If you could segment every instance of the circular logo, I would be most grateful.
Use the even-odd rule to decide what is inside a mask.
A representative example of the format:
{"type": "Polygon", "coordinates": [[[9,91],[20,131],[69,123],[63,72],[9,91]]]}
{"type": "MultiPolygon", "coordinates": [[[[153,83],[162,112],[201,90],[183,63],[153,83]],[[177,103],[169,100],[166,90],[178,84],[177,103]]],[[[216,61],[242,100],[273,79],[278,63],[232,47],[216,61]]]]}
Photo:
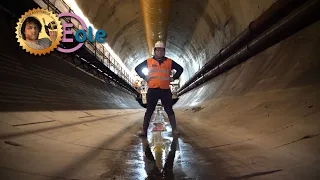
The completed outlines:
{"type": "Polygon", "coordinates": [[[48,54],[56,48],[59,44],[61,40],[62,36],[62,32],[63,32],[61,23],[56,15],[50,11],[46,9],[37,8],[30,10],[23,15],[22,15],[17,24],[16,29],[16,36],[20,45],[24,49],[31,54],[40,55],[48,54]]]}
{"type": "MultiPolygon", "coordinates": [[[[80,17],[75,14],[71,13],[62,13],[58,15],[59,18],[66,17],[71,17],[75,19],[79,22],[83,29],[87,31],[88,29],[85,23],[80,17]]],[[[74,52],[75,51],[82,47],[84,43],[79,43],[77,46],[70,49],[65,49],[58,47],[57,50],[61,52],[68,53],[74,52]]],[[[66,39],[65,36],[62,38],[62,42],[73,42],[71,38],[71,40],[66,39]]],[[[69,23],[65,24],[65,27],[73,27],[73,24],[69,23]]],[[[65,28],[64,34],[70,34],[73,32],[71,31],[67,31],[65,28]]]]}

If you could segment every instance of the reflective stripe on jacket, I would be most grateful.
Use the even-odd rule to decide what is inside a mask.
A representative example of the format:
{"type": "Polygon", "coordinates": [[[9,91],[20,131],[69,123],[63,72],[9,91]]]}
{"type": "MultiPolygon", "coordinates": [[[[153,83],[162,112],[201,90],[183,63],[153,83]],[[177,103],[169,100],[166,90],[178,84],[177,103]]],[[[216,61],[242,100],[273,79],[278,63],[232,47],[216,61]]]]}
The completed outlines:
{"type": "Polygon", "coordinates": [[[172,60],[168,58],[169,59],[164,60],[163,63],[159,64],[159,62],[153,58],[150,58],[147,60],[148,64],[148,70],[149,68],[148,77],[148,87],[150,88],[154,88],[169,89],[170,87],[170,74],[172,66],[172,60]]]}

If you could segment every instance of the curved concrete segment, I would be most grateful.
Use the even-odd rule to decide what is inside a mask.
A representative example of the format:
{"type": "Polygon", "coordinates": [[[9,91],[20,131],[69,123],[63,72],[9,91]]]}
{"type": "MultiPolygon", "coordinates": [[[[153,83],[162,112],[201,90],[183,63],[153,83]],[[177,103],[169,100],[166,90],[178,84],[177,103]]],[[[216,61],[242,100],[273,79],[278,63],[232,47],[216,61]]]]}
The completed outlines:
{"type": "MultiPolygon", "coordinates": [[[[141,129],[144,111],[134,97],[77,69],[64,61],[52,55],[37,57],[23,52],[16,42],[14,31],[16,20],[1,9],[1,21],[4,25],[0,30],[2,35],[0,70],[0,179],[48,180],[67,179],[90,180],[159,178],[156,167],[162,169],[166,164],[172,167],[172,171],[164,171],[168,179],[319,179],[320,126],[319,122],[320,116],[320,51],[320,24],[317,22],[247,61],[201,86],[183,95],[174,106],[181,135],[175,141],[170,135],[170,127],[167,123],[165,132],[151,133],[147,142],[134,135],[141,129]],[[151,151],[155,160],[161,159],[158,164],[148,160],[151,151]],[[159,143],[160,155],[154,152],[156,139],[159,143]],[[150,149],[149,154],[145,151],[149,145],[150,149]]],[[[272,4],[273,0],[261,1],[242,1],[213,0],[183,1],[173,0],[168,34],[167,53],[185,68],[182,81],[186,81],[209,59],[238,35],[256,18],[272,4]]],[[[147,57],[147,45],[140,12],[138,0],[110,1],[97,0],[95,4],[80,0],[76,1],[92,22],[107,32],[110,38],[108,42],[128,67],[132,68],[147,57]]],[[[23,8],[27,8],[27,1],[21,6],[14,8],[15,1],[7,1],[7,5],[11,11],[23,12],[23,8]]]]}

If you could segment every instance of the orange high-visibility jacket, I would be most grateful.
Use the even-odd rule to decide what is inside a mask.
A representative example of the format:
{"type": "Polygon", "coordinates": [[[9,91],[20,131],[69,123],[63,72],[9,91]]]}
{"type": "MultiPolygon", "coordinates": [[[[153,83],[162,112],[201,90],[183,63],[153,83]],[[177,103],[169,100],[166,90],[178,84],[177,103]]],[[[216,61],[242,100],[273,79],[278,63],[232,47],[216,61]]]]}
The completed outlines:
{"type": "Polygon", "coordinates": [[[168,58],[169,59],[164,60],[162,64],[161,62],[161,66],[158,61],[153,58],[152,58],[147,59],[147,60],[149,72],[148,79],[148,87],[151,88],[169,89],[170,87],[170,74],[172,66],[172,60],[168,58]]]}

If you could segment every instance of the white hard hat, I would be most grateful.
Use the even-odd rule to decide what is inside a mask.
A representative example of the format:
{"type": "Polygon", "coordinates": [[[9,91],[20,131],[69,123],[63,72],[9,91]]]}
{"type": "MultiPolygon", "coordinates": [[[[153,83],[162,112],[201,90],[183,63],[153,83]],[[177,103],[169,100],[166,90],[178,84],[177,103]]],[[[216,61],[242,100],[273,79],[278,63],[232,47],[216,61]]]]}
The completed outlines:
{"type": "Polygon", "coordinates": [[[165,48],[165,46],[163,42],[161,41],[157,41],[154,48],[165,48]]]}

